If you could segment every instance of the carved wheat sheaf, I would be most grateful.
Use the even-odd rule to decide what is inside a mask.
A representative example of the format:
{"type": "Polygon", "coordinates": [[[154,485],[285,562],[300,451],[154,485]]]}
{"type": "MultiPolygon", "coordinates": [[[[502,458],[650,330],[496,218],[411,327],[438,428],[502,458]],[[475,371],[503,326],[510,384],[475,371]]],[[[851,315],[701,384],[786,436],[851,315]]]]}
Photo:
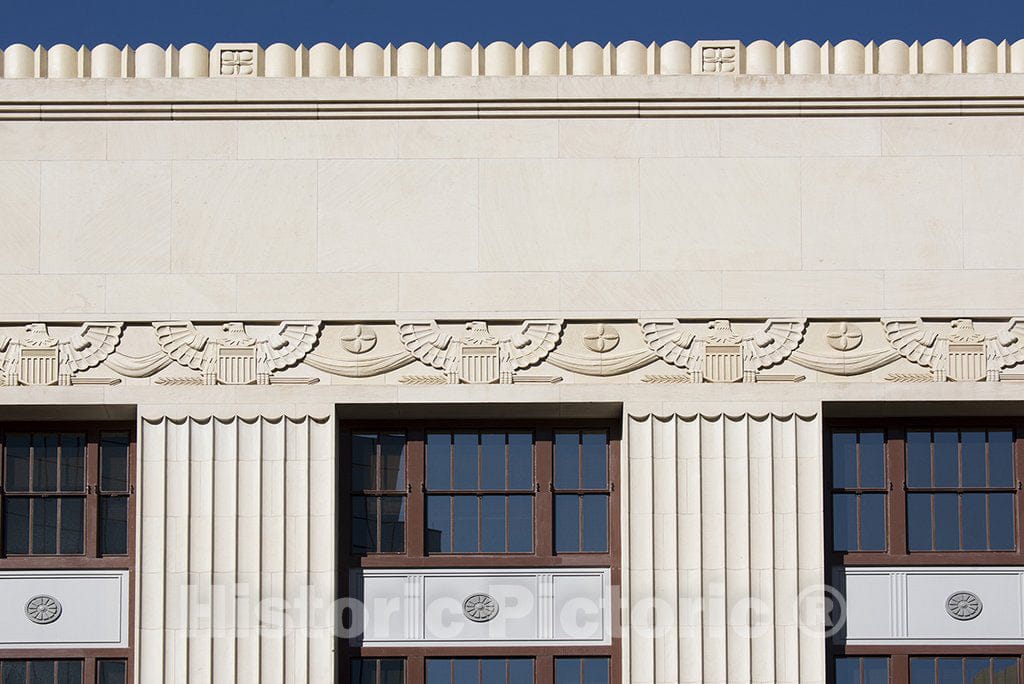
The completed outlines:
{"type": "Polygon", "coordinates": [[[408,376],[404,376],[399,379],[399,384],[414,385],[439,385],[446,384],[446,378],[443,376],[429,375],[412,375],[408,376]]]}
{"type": "Polygon", "coordinates": [[[646,375],[641,378],[642,382],[650,384],[686,384],[692,382],[690,376],[681,374],[656,374],[654,375],[646,375]]]}
{"type": "Polygon", "coordinates": [[[932,382],[933,378],[930,374],[924,373],[892,373],[884,377],[887,382],[902,383],[923,383],[932,382]]]}

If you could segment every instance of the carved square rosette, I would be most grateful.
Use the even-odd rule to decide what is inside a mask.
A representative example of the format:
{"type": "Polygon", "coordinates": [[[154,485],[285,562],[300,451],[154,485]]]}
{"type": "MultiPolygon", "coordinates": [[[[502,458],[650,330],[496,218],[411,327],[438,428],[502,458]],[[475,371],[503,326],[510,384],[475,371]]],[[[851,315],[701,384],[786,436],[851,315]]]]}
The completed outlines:
{"type": "Polygon", "coordinates": [[[697,41],[692,50],[692,74],[739,74],[743,72],[744,58],[743,46],[739,40],[717,40],[713,41],[697,41]]]}
{"type": "Polygon", "coordinates": [[[256,43],[217,43],[210,51],[210,75],[218,77],[249,77],[262,76],[264,72],[264,50],[256,43]]]}

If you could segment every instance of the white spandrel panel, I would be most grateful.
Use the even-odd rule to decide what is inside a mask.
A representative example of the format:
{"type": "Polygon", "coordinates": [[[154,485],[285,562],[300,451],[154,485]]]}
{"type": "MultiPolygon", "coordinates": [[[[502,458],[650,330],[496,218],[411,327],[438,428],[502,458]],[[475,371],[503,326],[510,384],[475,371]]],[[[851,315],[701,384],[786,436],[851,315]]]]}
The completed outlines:
{"type": "Polygon", "coordinates": [[[0,648],[123,648],[128,646],[128,600],[129,584],[127,571],[0,571],[0,648]],[[46,604],[39,613],[28,609],[30,602],[37,597],[42,597],[34,605],[46,604]],[[37,619],[30,619],[29,612],[37,619]]]}
{"type": "Polygon", "coordinates": [[[366,646],[399,646],[414,643],[443,646],[525,645],[542,643],[546,645],[605,645],[610,643],[611,625],[611,596],[610,573],[609,569],[544,569],[432,570],[354,570],[351,585],[355,597],[363,603],[363,633],[354,640],[366,646]],[[473,597],[483,602],[476,611],[466,602],[473,597]]]}
{"type": "Polygon", "coordinates": [[[849,645],[890,644],[952,645],[978,643],[995,644],[1024,644],[1024,622],[1022,598],[1024,567],[976,567],[924,568],[900,567],[896,568],[845,568],[846,621],[841,636],[849,645]],[[961,610],[947,604],[954,595],[966,602],[961,610]]]}

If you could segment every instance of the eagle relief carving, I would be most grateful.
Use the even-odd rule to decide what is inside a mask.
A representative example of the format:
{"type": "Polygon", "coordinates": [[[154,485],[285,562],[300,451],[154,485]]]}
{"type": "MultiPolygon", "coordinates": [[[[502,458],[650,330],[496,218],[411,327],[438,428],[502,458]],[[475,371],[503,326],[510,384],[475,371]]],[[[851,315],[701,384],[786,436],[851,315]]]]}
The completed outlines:
{"type": "Polygon", "coordinates": [[[276,384],[283,382],[310,384],[317,382],[317,378],[275,378],[273,373],[298,365],[316,345],[321,332],[321,321],[286,321],[281,323],[275,332],[264,338],[250,336],[242,322],[223,323],[221,336],[212,337],[199,331],[188,321],[153,322],[159,346],[165,354],[182,366],[201,372],[201,376],[178,378],[166,377],[157,379],[157,384],[258,385],[276,384]]]}
{"type": "Polygon", "coordinates": [[[690,382],[730,383],[743,381],[748,382],[771,380],[800,381],[804,376],[765,376],[761,371],[781,363],[801,344],[807,319],[770,319],[751,335],[743,335],[734,331],[730,320],[718,319],[707,323],[708,332],[699,338],[678,320],[672,319],[640,320],[644,339],[649,348],[663,360],[688,372],[690,382]]]}
{"type": "Polygon", "coordinates": [[[25,334],[17,339],[0,333],[0,364],[3,368],[2,379],[4,384],[10,386],[24,385],[33,386],[93,384],[116,384],[120,380],[113,378],[86,378],[76,377],[77,373],[99,366],[114,351],[120,342],[124,326],[122,322],[110,323],[84,323],[76,334],[63,338],[51,337],[46,324],[34,323],[24,326],[25,334]]]}
{"type": "Polygon", "coordinates": [[[443,372],[443,376],[407,376],[399,380],[405,384],[482,384],[524,382],[552,383],[562,381],[560,376],[520,376],[518,371],[535,366],[542,362],[559,343],[563,329],[563,320],[530,320],[524,322],[515,334],[500,337],[491,333],[486,322],[474,321],[465,324],[465,332],[460,338],[444,332],[435,321],[398,322],[399,335],[403,345],[419,362],[443,372]]]}
{"type": "Polygon", "coordinates": [[[944,335],[927,327],[921,319],[884,319],[882,323],[889,343],[901,356],[918,365],[930,370],[933,381],[941,382],[948,381],[958,382],[999,381],[1001,371],[1024,362],[1024,318],[1013,318],[994,335],[985,335],[975,329],[973,320],[963,318],[950,321],[950,330],[944,335]]]}

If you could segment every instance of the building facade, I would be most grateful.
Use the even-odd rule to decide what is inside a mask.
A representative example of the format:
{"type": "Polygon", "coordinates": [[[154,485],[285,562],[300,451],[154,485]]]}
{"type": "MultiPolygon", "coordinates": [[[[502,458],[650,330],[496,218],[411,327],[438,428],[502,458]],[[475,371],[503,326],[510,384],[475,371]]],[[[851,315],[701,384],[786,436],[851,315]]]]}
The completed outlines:
{"type": "Polygon", "coordinates": [[[1024,42],[777,44],[711,40],[653,45],[259,46],[9,47],[0,53],[0,448],[0,680],[5,684],[355,682],[371,684],[769,682],[857,684],[1007,684],[1019,681],[1024,645],[1024,264],[1024,42]]]}

